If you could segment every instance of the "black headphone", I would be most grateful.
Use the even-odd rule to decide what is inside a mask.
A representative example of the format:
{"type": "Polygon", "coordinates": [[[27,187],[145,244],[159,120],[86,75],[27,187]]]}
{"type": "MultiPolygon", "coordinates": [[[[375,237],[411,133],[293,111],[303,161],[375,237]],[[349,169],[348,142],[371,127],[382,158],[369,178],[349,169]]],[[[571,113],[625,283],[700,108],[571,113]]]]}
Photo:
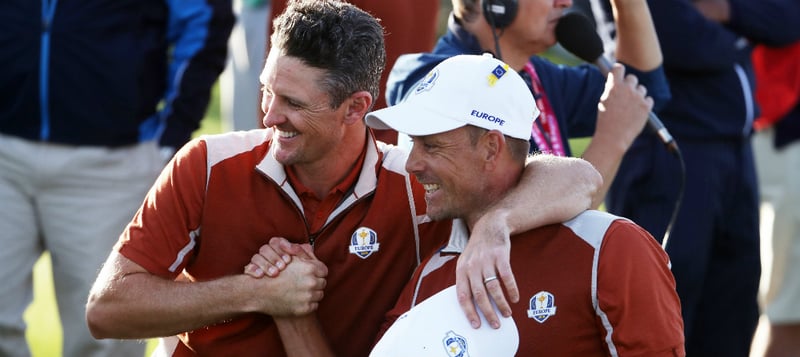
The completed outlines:
{"type": "Polygon", "coordinates": [[[510,25],[513,21],[516,15],[518,6],[518,0],[481,0],[483,12],[483,14],[489,24],[496,29],[502,29],[510,25]]]}

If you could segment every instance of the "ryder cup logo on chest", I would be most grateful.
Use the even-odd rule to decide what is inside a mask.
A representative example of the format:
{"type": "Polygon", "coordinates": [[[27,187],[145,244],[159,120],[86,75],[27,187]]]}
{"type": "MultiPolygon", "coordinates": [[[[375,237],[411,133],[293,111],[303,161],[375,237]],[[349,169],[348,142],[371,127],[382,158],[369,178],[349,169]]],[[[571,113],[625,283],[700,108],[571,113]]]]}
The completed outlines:
{"type": "Polygon", "coordinates": [[[351,236],[349,252],[363,259],[365,259],[375,252],[379,250],[379,244],[377,241],[377,233],[372,229],[365,227],[359,227],[351,236]]]}
{"type": "Polygon", "coordinates": [[[548,318],[556,314],[556,308],[553,294],[546,291],[540,291],[533,296],[529,301],[528,317],[533,319],[540,323],[544,323],[548,318]]]}

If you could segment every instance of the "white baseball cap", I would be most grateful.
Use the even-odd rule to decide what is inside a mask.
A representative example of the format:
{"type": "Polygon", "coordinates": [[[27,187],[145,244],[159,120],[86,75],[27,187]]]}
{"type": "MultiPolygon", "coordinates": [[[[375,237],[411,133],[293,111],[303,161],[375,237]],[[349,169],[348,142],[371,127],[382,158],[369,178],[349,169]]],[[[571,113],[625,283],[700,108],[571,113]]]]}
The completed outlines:
{"type": "Polygon", "coordinates": [[[374,129],[391,129],[413,136],[422,136],[436,134],[459,128],[466,125],[472,125],[490,130],[497,130],[510,137],[528,140],[531,135],[532,122],[540,114],[530,90],[517,72],[501,61],[494,58],[489,54],[482,55],[458,55],[447,59],[440,63],[427,74],[408,95],[404,101],[396,105],[367,113],[366,124],[374,129]]]}
{"type": "Polygon", "coordinates": [[[495,357],[511,357],[516,354],[519,344],[519,333],[512,317],[503,317],[495,307],[501,325],[499,329],[491,328],[483,315],[478,311],[482,321],[480,328],[474,329],[461,309],[456,296],[455,286],[453,285],[420,303],[398,318],[378,342],[370,354],[370,357],[451,357],[455,356],[472,357],[490,356],[495,357]]]}

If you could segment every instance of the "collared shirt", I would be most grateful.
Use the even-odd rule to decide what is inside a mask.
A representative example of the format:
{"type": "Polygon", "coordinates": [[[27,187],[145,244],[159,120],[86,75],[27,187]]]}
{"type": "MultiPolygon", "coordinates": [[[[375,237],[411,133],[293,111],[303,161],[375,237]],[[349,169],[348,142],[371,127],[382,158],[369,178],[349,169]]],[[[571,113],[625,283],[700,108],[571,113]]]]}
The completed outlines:
{"type": "MultiPolygon", "coordinates": [[[[352,189],[358,177],[360,171],[355,169],[351,169],[345,178],[341,181],[322,199],[321,199],[311,190],[301,182],[294,169],[290,167],[286,171],[289,183],[294,188],[298,195],[302,204],[308,230],[313,234],[319,231],[323,226],[330,215],[352,189]]],[[[363,166],[364,161],[366,154],[366,145],[353,167],[358,168],[363,166]]]]}

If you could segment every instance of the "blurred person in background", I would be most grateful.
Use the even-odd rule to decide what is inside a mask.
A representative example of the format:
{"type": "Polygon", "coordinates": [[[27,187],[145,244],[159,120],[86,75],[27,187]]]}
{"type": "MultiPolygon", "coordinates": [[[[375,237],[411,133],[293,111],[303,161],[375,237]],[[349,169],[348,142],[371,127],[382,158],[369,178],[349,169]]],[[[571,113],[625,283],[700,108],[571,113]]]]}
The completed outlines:
{"type": "Polygon", "coordinates": [[[222,131],[255,129],[261,126],[260,97],[260,85],[258,78],[264,63],[266,49],[268,48],[268,37],[264,29],[267,25],[270,14],[270,0],[233,0],[234,14],[238,17],[230,36],[228,61],[219,81],[220,106],[222,126],[222,131]]]}
{"type": "Polygon", "coordinates": [[[142,356],[145,346],[142,342],[97,341],[90,335],[85,318],[86,298],[105,257],[143,200],[145,194],[174,150],[186,143],[204,115],[212,86],[224,66],[227,39],[233,22],[230,0],[8,0],[0,2],[0,159],[0,323],[0,356],[30,356],[25,336],[26,325],[22,315],[32,300],[32,268],[44,251],[50,252],[56,299],[63,330],[63,355],[72,357],[99,356],[142,356]]]}
{"type": "Polygon", "coordinates": [[[762,112],[755,122],[754,149],[761,201],[761,231],[762,247],[769,247],[762,252],[764,272],[761,280],[762,314],[768,321],[766,349],[756,357],[787,357],[800,355],[800,195],[800,41],[791,45],[782,47],[755,46],[752,57],[756,77],[755,98],[762,112]]]}
{"type": "Polygon", "coordinates": [[[687,356],[748,356],[759,313],[757,298],[760,277],[759,208],[758,186],[752,148],[753,121],[758,113],[753,93],[755,83],[751,57],[753,46],[759,44],[777,46],[789,44],[800,38],[799,16],[800,2],[793,0],[648,0],[660,45],[664,55],[664,68],[673,99],[657,113],[681,147],[683,163],[678,160],[654,137],[640,137],[626,154],[606,201],[608,211],[634,220],[662,242],[671,259],[681,303],[686,335],[687,356]],[[676,211],[676,203],[682,191],[683,199],[676,211]],[[673,213],[677,212],[674,225],[670,225],[673,213]],[[681,164],[685,164],[685,188],[683,173],[681,164]]]}

